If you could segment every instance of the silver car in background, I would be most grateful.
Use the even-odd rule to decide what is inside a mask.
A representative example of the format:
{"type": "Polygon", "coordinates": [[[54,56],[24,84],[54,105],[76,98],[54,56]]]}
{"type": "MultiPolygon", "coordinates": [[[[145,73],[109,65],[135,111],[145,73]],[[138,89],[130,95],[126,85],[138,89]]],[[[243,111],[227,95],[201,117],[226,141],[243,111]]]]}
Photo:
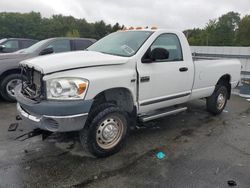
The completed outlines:
{"type": "Polygon", "coordinates": [[[38,42],[38,40],[22,38],[5,38],[0,40],[0,53],[11,53],[17,51],[21,49],[27,48],[38,42]]]}
{"type": "Polygon", "coordinates": [[[83,50],[93,44],[97,40],[89,38],[50,38],[41,41],[33,45],[28,48],[12,53],[0,54],[0,96],[5,100],[11,102],[15,102],[15,95],[14,90],[15,86],[21,82],[21,71],[19,66],[19,62],[27,59],[32,58],[43,55],[49,55],[47,54],[66,52],[70,51],[83,50]]]}

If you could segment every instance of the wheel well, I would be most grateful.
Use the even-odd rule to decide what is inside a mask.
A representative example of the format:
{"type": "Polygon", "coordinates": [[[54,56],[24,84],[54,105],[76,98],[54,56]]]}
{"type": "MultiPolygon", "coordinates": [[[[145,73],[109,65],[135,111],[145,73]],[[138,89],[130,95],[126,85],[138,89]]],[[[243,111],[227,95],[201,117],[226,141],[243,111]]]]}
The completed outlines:
{"type": "Polygon", "coordinates": [[[226,86],[229,94],[228,97],[228,99],[230,99],[231,91],[231,85],[230,80],[231,82],[231,76],[228,74],[226,74],[222,76],[218,81],[216,85],[222,85],[226,86]]]}
{"type": "Polygon", "coordinates": [[[21,72],[21,70],[16,68],[17,69],[6,70],[8,71],[3,72],[0,76],[0,81],[1,83],[2,79],[8,75],[13,74],[20,74],[21,72]]]}
{"type": "Polygon", "coordinates": [[[134,109],[134,104],[133,97],[131,93],[128,89],[124,88],[114,88],[110,89],[103,91],[97,95],[96,96],[94,99],[94,102],[91,108],[93,108],[97,105],[107,102],[113,103],[120,107],[121,109],[129,113],[132,113],[134,109]]]}

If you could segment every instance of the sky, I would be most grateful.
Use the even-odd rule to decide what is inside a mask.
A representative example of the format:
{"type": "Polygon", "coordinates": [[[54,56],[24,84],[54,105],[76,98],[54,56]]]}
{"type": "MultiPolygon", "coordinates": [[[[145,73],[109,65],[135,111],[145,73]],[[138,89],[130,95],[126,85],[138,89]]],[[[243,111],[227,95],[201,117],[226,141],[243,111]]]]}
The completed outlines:
{"type": "Polygon", "coordinates": [[[230,11],[239,12],[243,16],[250,13],[250,0],[0,0],[0,12],[21,12],[21,13],[33,11],[40,12],[43,17],[49,17],[54,14],[70,15],[79,18],[85,18],[87,21],[92,22],[103,20],[109,24],[114,24],[117,22],[128,27],[131,26],[156,26],[160,28],[164,28],[184,30],[196,27],[203,28],[210,19],[214,19],[230,11]]]}

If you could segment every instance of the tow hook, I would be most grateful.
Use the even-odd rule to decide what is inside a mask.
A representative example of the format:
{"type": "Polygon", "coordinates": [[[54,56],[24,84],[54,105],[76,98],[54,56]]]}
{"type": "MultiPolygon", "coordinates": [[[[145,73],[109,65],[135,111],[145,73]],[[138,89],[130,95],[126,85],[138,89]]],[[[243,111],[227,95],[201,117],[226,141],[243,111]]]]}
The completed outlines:
{"type": "Polygon", "coordinates": [[[21,116],[19,115],[17,115],[16,118],[17,122],[18,121],[22,120],[21,116]]]}

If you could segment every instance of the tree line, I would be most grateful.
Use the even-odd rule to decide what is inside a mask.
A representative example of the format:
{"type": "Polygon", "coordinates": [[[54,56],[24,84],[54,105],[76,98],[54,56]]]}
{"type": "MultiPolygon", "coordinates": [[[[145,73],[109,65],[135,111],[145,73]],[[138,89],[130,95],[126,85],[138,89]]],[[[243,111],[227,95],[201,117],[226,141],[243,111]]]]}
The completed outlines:
{"type": "Polygon", "coordinates": [[[184,32],[190,44],[190,45],[205,46],[250,46],[250,15],[247,15],[242,18],[241,18],[239,13],[235,12],[228,12],[228,13],[221,16],[217,19],[209,20],[209,21],[203,29],[197,28],[186,30],[184,32]]]}
{"type": "MultiPolygon", "coordinates": [[[[99,39],[108,34],[123,28],[124,26],[117,23],[115,25],[107,24],[103,20],[92,23],[87,22],[85,19],[77,19],[71,16],[55,15],[49,18],[42,17],[40,13],[35,12],[25,13],[12,13],[2,12],[0,15],[0,38],[8,38],[12,37],[23,38],[31,38],[40,40],[42,39],[54,37],[86,37],[99,39]]],[[[250,15],[247,15],[241,18],[239,13],[235,12],[229,12],[221,16],[217,19],[209,20],[209,21],[204,28],[197,28],[185,30],[184,32],[190,44],[190,45],[225,46],[250,46],[250,15]]]]}
{"type": "Polygon", "coordinates": [[[110,33],[118,30],[124,27],[116,23],[115,25],[107,24],[102,20],[94,23],[90,23],[83,19],[77,19],[71,16],[55,15],[49,18],[42,17],[40,13],[35,12],[25,13],[12,13],[2,12],[0,15],[0,38],[9,38],[13,37],[22,38],[30,38],[39,40],[54,37],[87,37],[92,38],[99,39],[106,35],[110,33]]]}

